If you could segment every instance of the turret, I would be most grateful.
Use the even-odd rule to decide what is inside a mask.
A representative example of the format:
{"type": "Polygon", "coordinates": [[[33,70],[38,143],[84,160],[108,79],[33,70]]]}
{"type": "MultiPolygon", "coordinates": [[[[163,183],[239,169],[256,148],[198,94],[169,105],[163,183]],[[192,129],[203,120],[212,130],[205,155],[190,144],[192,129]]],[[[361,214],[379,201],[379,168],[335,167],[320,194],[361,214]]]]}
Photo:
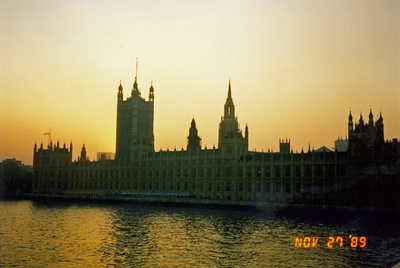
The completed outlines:
{"type": "Polygon", "coordinates": [[[353,129],[354,131],[353,125],[354,127],[353,122],[353,118],[351,113],[351,109],[349,114],[348,121],[349,119],[348,124],[348,134],[349,138],[353,136],[353,129]]]}
{"type": "Polygon", "coordinates": [[[377,130],[377,134],[378,140],[379,138],[382,142],[384,139],[384,129],[382,113],[380,113],[380,117],[378,119],[375,124],[377,130]]]}
{"type": "Polygon", "coordinates": [[[153,81],[151,81],[151,85],[149,89],[149,101],[153,102],[154,100],[154,94],[153,81]]]}
{"type": "Polygon", "coordinates": [[[370,107],[369,120],[369,125],[372,126],[374,125],[373,118],[372,110],[370,107]]]}
{"type": "Polygon", "coordinates": [[[85,144],[83,144],[83,147],[82,147],[80,160],[83,161],[87,160],[86,159],[86,151],[85,144]]]}
{"type": "Polygon", "coordinates": [[[364,126],[364,123],[362,114],[360,111],[360,115],[359,124],[360,126],[364,126]]]}
{"type": "Polygon", "coordinates": [[[120,84],[118,88],[118,93],[117,97],[118,101],[122,101],[123,99],[123,93],[122,80],[120,80],[120,84]]]}

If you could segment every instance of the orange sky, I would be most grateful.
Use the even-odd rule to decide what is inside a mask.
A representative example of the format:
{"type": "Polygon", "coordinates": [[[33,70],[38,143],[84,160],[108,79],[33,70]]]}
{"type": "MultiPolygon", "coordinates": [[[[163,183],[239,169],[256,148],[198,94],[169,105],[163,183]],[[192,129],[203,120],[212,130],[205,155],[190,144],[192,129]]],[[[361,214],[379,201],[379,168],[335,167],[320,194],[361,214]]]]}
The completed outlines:
{"type": "Polygon", "coordinates": [[[186,140],[192,117],[195,118],[203,146],[211,147],[218,144],[218,131],[230,77],[236,113],[242,128],[248,123],[250,140],[249,149],[278,151],[280,138],[290,138],[293,151],[309,148],[308,143],[316,149],[324,145],[332,149],[336,138],[347,135],[347,119],[350,107],[357,122],[360,112],[367,118],[370,105],[376,120],[381,110],[384,118],[385,139],[400,138],[400,42],[399,1],[162,1],[8,1],[0,0],[0,126],[0,161],[6,158],[15,158],[32,165],[34,144],[42,142],[47,146],[48,136],[42,135],[50,130],[54,142],[67,143],[74,142],[74,160],[85,142],[89,158],[94,159],[98,151],[115,152],[117,88],[121,79],[125,98],[130,94],[135,74],[135,58],[139,58],[138,81],[146,100],[151,81],[155,89],[155,149],[186,148],[186,140]]]}

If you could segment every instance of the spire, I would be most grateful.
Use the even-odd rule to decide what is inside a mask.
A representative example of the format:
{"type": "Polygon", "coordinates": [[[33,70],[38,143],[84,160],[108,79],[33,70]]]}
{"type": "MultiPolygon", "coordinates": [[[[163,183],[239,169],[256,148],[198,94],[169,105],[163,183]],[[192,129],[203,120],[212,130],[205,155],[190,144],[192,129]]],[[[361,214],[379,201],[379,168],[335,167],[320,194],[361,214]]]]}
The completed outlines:
{"type": "Polygon", "coordinates": [[[227,100],[232,100],[231,93],[231,81],[229,78],[228,92],[227,100]]]}
{"type": "Polygon", "coordinates": [[[360,111],[360,114],[359,125],[363,126],[364,124],[362,113],[360,111]]]}
{"type": "Polygon", "coordinates": [[[382,113],[380,110],[380,115],[377,121],[378,124],[383,124],[383,120],[382,113]]]}
{"type": "Polygon", "coordinates": [[[133,85],[133,87],[132,91],[136,91],[139,92],[139,96],[140,94],[138,86],[137,78],[138,66],[138,59],[136,56],[136,68],[135,81],[133,85]]]}
{"type": "Polygon", "coordinates": [[[235,115],[234,110],[234,105],[231,92],[231,83],[229,78],[228,93],[228,95],[225,103],[224,110],[224,117],[227,118],[234,118],[235,115]]]}
{"type": "Polygon", "coordinates": [[[371,107],[370,107],[369,122],[370,125],[373,125],[373,116],[371,107]]]}

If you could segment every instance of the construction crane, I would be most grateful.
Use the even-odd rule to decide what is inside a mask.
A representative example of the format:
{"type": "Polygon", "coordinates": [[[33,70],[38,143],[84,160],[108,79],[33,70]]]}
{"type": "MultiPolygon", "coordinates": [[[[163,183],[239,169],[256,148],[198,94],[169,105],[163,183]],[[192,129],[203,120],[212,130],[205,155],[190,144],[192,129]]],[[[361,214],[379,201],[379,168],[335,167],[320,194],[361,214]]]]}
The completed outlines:
{"type": "Polygon", "coordinates": [[[48,144],[49,146],[52,141],[51,140],[51,127],[50,130],[48,133],[44,133],[44,135],[49,135],[49,140],[48,144]]]}

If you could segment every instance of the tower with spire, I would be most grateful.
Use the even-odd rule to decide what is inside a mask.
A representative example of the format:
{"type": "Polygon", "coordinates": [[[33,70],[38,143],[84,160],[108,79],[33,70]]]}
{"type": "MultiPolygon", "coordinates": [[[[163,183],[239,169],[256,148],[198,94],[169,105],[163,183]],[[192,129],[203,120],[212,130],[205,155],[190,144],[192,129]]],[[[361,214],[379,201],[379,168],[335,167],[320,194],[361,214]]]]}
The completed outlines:
{"type": "Polygon", "coordinates": [[[241,130],[240,130],[238,121],[235,115],[235,108],[234,103],[232,97],[231,86],[231,82],[229,79],[228,92],[227,98],[224,107],[224,116],[221,117],[221,121],[219,127],[219,131],[218,148],[221,149],[222,153],[227,155],[240,156],[248,152],[248,127],[246,123],[245,133],[244,137],[241,130]]]}
{"type": "Polygon", "coordinates": [[[189,130],[189,136],[187,137],[188,141],[187,147],[187,151],[194,151],[201,150],[201,139],[198,135],[198,131],[196,127],[196,124],[194,118],[193,118],[191,122],[191,126],[189,130]]]}
{"type": "Polygon", "coordinates": [[[123,99],[123,92],[122,81],[120,81],[117,97],[118,102],[117,107],[116,147],[116,152],[115,159],[118,161],[129,162],[139,158],[143,155],[154,151],[154,89],[152,81],[149,90],[149,100],[147,101],[141,97],[141,91],[138,85],[138,78],[137,74],[138,70],[138,62],[136,57],[136,73],[134,82],[131,91],[131,96],[124,100],[123,99]]]}

